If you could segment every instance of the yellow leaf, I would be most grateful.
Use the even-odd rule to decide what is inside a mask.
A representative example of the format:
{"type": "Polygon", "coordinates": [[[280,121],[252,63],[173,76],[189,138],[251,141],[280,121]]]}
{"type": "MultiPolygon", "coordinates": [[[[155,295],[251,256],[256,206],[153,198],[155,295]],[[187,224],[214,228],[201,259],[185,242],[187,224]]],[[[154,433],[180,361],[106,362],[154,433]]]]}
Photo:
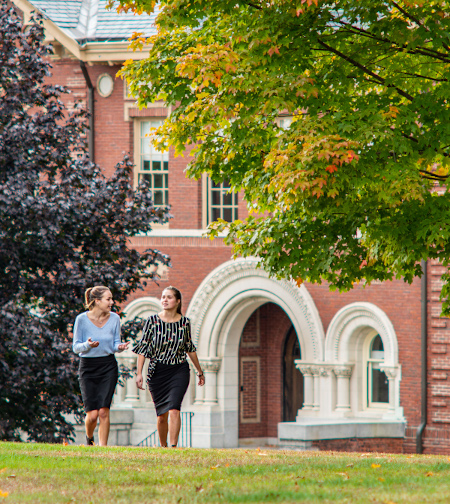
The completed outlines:
{"type": "Polygon", "coordinates": [[[8,496],[9,494],[9,492],[3,492],[1,489],[0,492],[0,497],[4,497],[4,498],[8,496]]]}
{"type": "Polygon", "coordinates": [[[426,473],[425,476],[428,477],[435,475],[434,474],[434,473],[430,471],[426,473]]]}
{"type": "Polygon", "coordinates": [[[379,464],[372,464],[371,467],[374,469],[379,468],[382,466],[379,464]]]}

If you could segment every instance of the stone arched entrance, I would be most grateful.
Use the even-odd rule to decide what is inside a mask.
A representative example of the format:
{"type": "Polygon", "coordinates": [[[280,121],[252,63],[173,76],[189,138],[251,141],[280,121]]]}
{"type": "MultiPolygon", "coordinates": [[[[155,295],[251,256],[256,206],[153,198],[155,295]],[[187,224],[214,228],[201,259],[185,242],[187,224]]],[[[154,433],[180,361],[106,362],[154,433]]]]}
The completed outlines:
{"type": "MultiPolygon", "coordinates": [[[[238,367],[239,343],[245,325],[252,313],[265,303],[273,303],[282,309],[290,320],[298,338],[303,357],[311,361],[321,361],[323,357],[324,334],[322,324],[312,299],[304,286],[298,288],[294,282],[279,281],[269,277],[265,271],[257,267],[259,260],[251,258],[230,261],[221,265],[207,276],[197,290],[189,306],[187,315],[191,320],[193,337],[206,377],[206,385],[202,388],[197,388],[194,405],[195,415],[193,441],[195,446],[214,447],[238,447],[239,376],[238,367]]],[[[282,365],[280,361],[280,371],[282,374],[282,365]]]]}

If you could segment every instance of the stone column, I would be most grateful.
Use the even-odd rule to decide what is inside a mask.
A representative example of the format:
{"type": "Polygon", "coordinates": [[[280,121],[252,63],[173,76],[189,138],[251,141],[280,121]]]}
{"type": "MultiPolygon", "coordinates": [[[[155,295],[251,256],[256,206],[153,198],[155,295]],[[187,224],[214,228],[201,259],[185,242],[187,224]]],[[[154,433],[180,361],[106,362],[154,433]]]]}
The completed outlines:
{"type": "Polygon", "coordinates": [[[385,366],[381,365],[380,370],[384,372],[388,378],[389,394],[389,404],[388,408],[389,414],[395,414],[396,404],[396,377],[398,372],[398,368],[396,367],[385,366]]]}
{"type": "Polygon", "coordinates": [[[311,366],[314,382],[313,389],[314,391],[313,410],[320,410],[320,390],[321,376],[324,375],[326,376],[328,374],[326,369],[318,365],[311,366]]]}
{"type": "Polygon", "coordinates": [[[196,397],[195,404],[215,405],[218,403],[217,396],[217,372],[219,371],[222,358],[211,357],[206,359],[200,359],[200,364],[205,376],[205,384],[203,388],[196,385],[196,389],[199,393],[196,397]],[[204,396],[200,400],[200,393],[204,396]]]}
{"type": "Polygon", "coordinates": [[[130,369],[132,370],[132,376],[126,380],[125,385],[126,390],[125,395],[124,406],[131,407],[140,406],[140,401],[139,390],[136,384],[136,357],[124,357],[122,363],[130,369]]]}
{"type": "Polygon", "coordinates": [[[350,379],[352,372],[353,365],[339,365],[333,367],[333,371],[337,378],[337,392],[336,411],[350,411],[350,379]]]}
{"type": "Polygon", "coordinates": [[[310,364],[302,364],[302,360],[295,360],[294,362],[297,369],[303,374],[304,380],[304,401],[302,411],[308,410],[312,410],[314,407],[314,383],[312,367],[310,364]]]}

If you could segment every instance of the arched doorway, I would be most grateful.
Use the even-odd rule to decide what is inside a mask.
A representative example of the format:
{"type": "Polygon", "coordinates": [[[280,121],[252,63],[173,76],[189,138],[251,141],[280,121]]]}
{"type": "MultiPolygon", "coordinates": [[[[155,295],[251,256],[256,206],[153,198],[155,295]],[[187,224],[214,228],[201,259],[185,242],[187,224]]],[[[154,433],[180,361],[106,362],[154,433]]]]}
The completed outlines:
{"type": "Polygon", "coordinates": [[[272,431],[260,437],[278,438],[277,422],[281,423],[283,416],[283,369],[282,364],[285,337],[290,325],[294,326],[302,351],[302,358],[314,362],[322,359],[324,336],[321,320],[313,301],[304,285],[299,288],[295,283],[271,278],[260,266],[257,258],[241,258],[223,264],[210,273],[199,286],[189,305],[187,316],[191,319],[192,337],[206,376],[206,387],[195,387],[195,424],[193,428],[193,442],[195,446],[208,447],[235,447],[239,445],[240,361],[239,357],[241,337],[246,324],[257,309],[265,310],[265,305],[276,308],[287,322],[285,326],[279,327],[277,315],[270,318],[278,335],[277,340],[269,336],[263,361],[269,367],[260,369],[261,389],[260,415],[271,415],[271,419],[267,424],[272,431]]]}
{"type": "Polygon", "coordinates": [[[254,311],[248,319],[243,329],[239,344],[239,435],[240,443],[248,443],[252,440],[270,444],[277,436],[277,427],[279,422],[283,421],[284,400],[283,395],[283,382],[284,370],[280,363],[284,357],[287,333],[293,333],[296,339],[295,330],[291,332],[292,322],[280,306],[275,303],[269,302],[263,304],[254,311]]]}
{"type": "Polygon", "coordinates": [[[295,421],[298,410],[302,408],[303,402],[303,374],[295,367],[295,359],[301,359],[301,351],[297,335],[292,325],[286,336],[284,347],[283,364],[283,421],[288,422],[295,421]]]}

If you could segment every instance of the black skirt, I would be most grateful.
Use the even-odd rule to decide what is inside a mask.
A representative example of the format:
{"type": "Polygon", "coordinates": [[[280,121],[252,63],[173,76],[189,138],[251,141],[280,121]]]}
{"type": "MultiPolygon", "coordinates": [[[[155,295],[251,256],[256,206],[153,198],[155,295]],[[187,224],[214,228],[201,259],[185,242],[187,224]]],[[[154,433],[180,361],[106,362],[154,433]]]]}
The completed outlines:
{"type": "Polygon", "coordinates": [[[147,383],[156,409],[157,417],[173,409],[177,410],[181,410],[181,404],[189,384],[190,379],[189,364],[185,361],[184,363],[171,365],[157,362],[154,373],[147,383]]]}
{"type": "Polygon", "coordinates": [[[114,354],[102,357],[92,357],[94,358],[81,357],[79,367],[79,381],[83,402],[86,412],[103,408],[110,408],[118,377],[118,366],[114,354]]]}

